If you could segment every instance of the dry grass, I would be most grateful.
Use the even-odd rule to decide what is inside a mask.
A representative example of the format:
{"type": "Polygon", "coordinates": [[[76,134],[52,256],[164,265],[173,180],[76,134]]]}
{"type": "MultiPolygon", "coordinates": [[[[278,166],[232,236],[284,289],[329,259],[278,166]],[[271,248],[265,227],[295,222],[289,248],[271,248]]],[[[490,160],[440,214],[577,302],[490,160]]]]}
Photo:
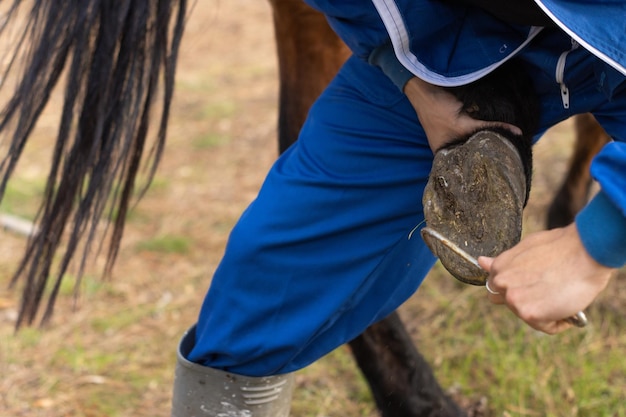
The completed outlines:
{"type": "MultiPolygon", "coordinates": [[[[99,259],[83,283],[80,299],[74,300],[71,275],[64,289],[52,325],[47,329],[25,329],[17,334],[12,333],[20,293],[5,288],[24,245],[23,238],[4,231],[0,233],[0,416],[168,416],[176,344],[181,334],[194,320],[232,224],[253,197],[276,154],[276,67],[269,5],[264,1],[230,0],[197,3],[189,19],[181,59],[167,151],[153,186],[129,218],[127,230],[113,278],[105,283],[98,278],[99,259]]],[[[431,362],[445,387],[453,387],[464,402],[474,402],[486,397],[491,415],[570,415],[575,416],[626,415],[622,399],[626,387],[625,366],[619,358],[624,351],[624,284],[617,280],[591,311],[592,328],[557,338],[543,338],[520,325],[509,313],[488,304],[481,289],[461,286],[437,270],[401,311],[420,349],[431,362]]],[[[369,393],[345,347],[299,373],[293,416],[376,416],[369,393]]],[[[43,121],[2,208],[31,217],[36,207],[34,197],[40,192],[54,114],[52,110],[43,121]]],[[[539,166],[526,223],[529,230],[542,227],[542,215],[564,167],[564,153],[557,149],[567,149],[567,126],[561,126],[538,152],[539,166]]]]}

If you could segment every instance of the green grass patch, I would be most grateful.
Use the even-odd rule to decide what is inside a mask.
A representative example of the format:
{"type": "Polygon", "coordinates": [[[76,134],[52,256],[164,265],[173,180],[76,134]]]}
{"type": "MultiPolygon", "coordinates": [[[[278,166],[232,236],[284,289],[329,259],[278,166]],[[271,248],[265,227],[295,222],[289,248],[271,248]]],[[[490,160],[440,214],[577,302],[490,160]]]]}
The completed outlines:
{"type": "Polygon", "coordinates": [[[458,288],[452,284],[439,285],[436,280],[453,280],[450,276],[430,277],[407,309],[419,324],[416,345],[432,365],[443,388],[456,386],[464,397],[472,399],[487,397],[491,415],[559,417],[626,416],[626,363],[623,359],[626,348],[626,334],[616,329],[624,328],[624,317],[621,311],[602,308],[601,301],[589,309],[590,326],[584,329],[572,329],[559,335],[549,336],[529,328],[504,307],[492,305],[486,298],[484,290],[470,287],[458,288]],[[428,310],[420,310],[419,303],[431,303],[428,310]],[[427,315],[426,320],[419,320],[420,314],[427,315]],[[439,301],[446,298],[449,303],[439,301]]]}
{"type": "Polygon", "coordinates": [[[371,416],[377,414],[376,407],[367,383],[358,369],[348,348],[343,346],[330,353],[318,361],[296,373],[296,387],[292,404],[291,415],[302,417],[332,416],[339,415],[362,416],[371,416]]]}
{"type": "Polygon", "coordinates": [[[19,345],[21,349],[22,348],[29,348],[36,347],[40,343],[42,335],[42,331],[39,329],[31,327],[25,327],[22,329],[20,329],[19,333],[17,333],[13,336],[16,340],[14,343],[12,340],[12,345],[15,346],[19,345]]]}
{"type": "Polygon", "coordinates": [[[140,242],[136,245],[137,250],[142,251],[154,252],[164,254],[179,254],[183,255],[189,253],[192,243],[191,239],[183,236],[169,235],[163,235],[165,236],[160,236],[140,242]]]}
{"type": "MultiPolygon", "coordinates": [[[[77,290],[80,297],[88,298],[105,297],[119,297],[120,294],[116,291],[111,282],[107,281],[101,276],[89,274],[84,274],[78,283],[77,278],[74,274],[66,273],[64,276],[59,289],[59,296],[70,297],[75,296],[77,290]],[[75,288],[77,284],[79,287],[75,288]]],[[[47,291],[49,292],[54,284],[54,280],[50,280],[47,291]]]]}
{"type": "Polygon", "coordinates": [[[232,118],[237,113],[238,109],[236,102],[229,100],[222,100],[218,101],[213,101],[196,106],[192,109],[190,115],[192,120],[206,121],[211,120],[217,121],[232,118]]]}
{"type": "Polygon", "coordinates": [[[35,217],[41,201],[45,187],[45,179],[37,179],[27,180],[16,177],[11,179],[7,186],[2,200],[0,204],[0,211],[18,216],[25,219],[31,220],[35,217]]]}
{"type": "Polygon", "coordinates": [[[97,374],[106,373],[107,369],[113,364],[120,362],[122,359],[116,352],[107,352],[90,349],[82,345],[78,345],[72,346],[62,346],[54,354],[52,358],[52,366],[66,366],[74,372],[78,373],[97,374]]]}
{"type": "MultiPolygon", "coordinates": [[[[150,183],[148,187],[148,192],[153,193],[153,192],[157,193],[165,191],[170,188],[171,184],[170,179],[164,177],[159,175],[155,175],[155,176],[150,183]]],[[[146,179],[142,177],[138,179],[138,186],[135,190],[135,197],[139,197],[141,192],[144,188],[143,184],[146,184],[146,179]]]]}
{"type": "Polygon", "coordinates": [[[137,305],[133,308],[122,311],[110,316],[95,318],[91,321],[91,327],[96,331],[104,334],[111,332],[119,331],[129,327],[154,314],[156,307],[151,304],[146,304],[142,305],[137,305]]]}
{"type": "Polygon", "coordinates": [[[209,149],[226,144],[232,139],[228,136],[213,132],[209,132],[193,139],[192,146],[197,150],[202,150],[209,149]]]}

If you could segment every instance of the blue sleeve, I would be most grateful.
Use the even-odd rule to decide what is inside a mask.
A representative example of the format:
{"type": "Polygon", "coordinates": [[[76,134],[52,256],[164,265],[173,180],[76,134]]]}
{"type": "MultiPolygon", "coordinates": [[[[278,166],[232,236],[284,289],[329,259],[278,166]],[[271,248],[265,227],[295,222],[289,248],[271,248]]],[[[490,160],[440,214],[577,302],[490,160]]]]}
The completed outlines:
{"type": "Polygon", "coordinates": [[[373,50],[369,56],[368,61],[370,64],[378,67],[387,75],[400,91],[403,91],[406,84],[414,75],[400,63],[394,51],[391,43],[387,43],[373,50]]]}
{"type": "Polygon", "coordinates": [[[330,25],[356,56],[381,69],[402,92],[407,81],[414,76],[409,70],[400,63],[396,55],[386,28],[372,0],[305,0],[309,5],[325,14],[330,25]]]}
{"type": "Polygon", "coordinates": [[[583,243],[589,254],[597,261],[606,266],[618,268],[626,265],[626,142],[613,142],[606,145],[596,157],[591,165],[591,174],[600,184],[601,190],[592,200],[578,215],[576,219],[576,224],[583,243]]]}
{"type": "Polygon", "coordinates": [[[365,60],[367,60],[371,52],[377,47],[389,42],[389,36],[381,19],[372,1],[370,0],[305,0],[305,2],[315,9],[325,14],[330,25],[351,50],[356,55],[365,60]]]}
{"type": "Polygon", "coordinates": [[[460,5],[450,2],[427,0],[305,0],[309,5],[325,14],[330,25],[356,56],[382,69],[400,87],[411,74],[435,85],[452,87],[467,84],[484,76],[520,50],[540,32],[541,28],[508,24],[501,21],[479,8],[460,5]],[[388,43],[394,48],[383,48],[372,58],[372,52],[388,43]]]}

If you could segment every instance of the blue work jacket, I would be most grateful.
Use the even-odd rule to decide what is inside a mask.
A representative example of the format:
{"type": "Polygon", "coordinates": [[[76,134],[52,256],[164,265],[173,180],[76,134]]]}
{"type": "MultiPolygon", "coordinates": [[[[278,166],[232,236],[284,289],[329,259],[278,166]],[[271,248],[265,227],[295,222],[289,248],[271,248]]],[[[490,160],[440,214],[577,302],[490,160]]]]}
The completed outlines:
{"type": "MultiPolygon", "coordinates": [[[[454,5],[434,0],[306,0],[306,2],[326,15],[331,26],[358,57],[368,60],[372,52],[384,45],[391,43],[397,59],[410,73],[430,83],[441,86],[453,86],[464,85],[482,77],[522,51],[545,29],[540,27],[517,25],[500,21],[478,8],[454,5]]],[[[590,254],[600,263],[613,267],[620,267],[626,264],[626,101],[624,83],[626,79],[626,0],[535,0],[545,13],[578,45],[601,60],[608,68],[601,73],[608,78],[606,85],[622,97],[608,96],[607,101],[620,98],[624,111],[611,109],[611,117],[604,118],[602,125],[614,140],[603,148],[593,161],[591,173],[601,186],[601,191],[578,216],[576,221],[582,240],[590,254]]]]}

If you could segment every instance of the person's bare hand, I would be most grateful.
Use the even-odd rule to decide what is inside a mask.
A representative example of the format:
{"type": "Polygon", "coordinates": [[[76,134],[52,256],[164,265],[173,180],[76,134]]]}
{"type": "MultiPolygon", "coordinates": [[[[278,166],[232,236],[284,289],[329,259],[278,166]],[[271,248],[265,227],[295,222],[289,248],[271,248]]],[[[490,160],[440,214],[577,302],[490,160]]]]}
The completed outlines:
{"type": "Polygon", "coordinates": [[[435,152],[441,147],[453,139],[466,136],[480,129],[491,127],[505,128],[518,135],[523,134],[518,127],[505,123],[480,121],[472,118],[461,111],[462,103],[457,100],[455,96],[441,87],[435,86],[413,76],[404,87],[404,92],[414,108],[428,139],[431,149],[435,152]]]}
{"type": "Polygon", "coordinates": [[[607,285],[614,270],[599,264],[585,251],[574,223],[568,227],[535,233],[526,237],[517,245],[495,258],[479,257],[479,263],[489,274],[488,282],[490,289],[499,294],[488,294],[489,299],[496,304],[506,304],[515,314],[532,327],[549,334],[558,333],[572,326],[565,319],[585,309],[607,285]]]}

